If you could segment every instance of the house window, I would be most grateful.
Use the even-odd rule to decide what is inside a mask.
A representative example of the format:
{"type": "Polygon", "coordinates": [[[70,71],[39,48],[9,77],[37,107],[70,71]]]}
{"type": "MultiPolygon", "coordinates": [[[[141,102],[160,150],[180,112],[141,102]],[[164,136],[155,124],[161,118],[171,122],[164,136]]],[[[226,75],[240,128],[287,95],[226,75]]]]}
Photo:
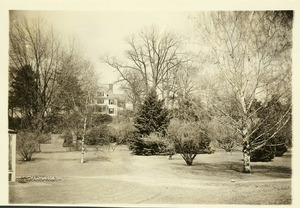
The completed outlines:
{"type": "Polygon", "coordinates": [[[104,99],[98,99],[97,102],[97,104],[103,104],[104,103],[104,99]]]}
{"type": "Polygon", "coordinates": [[[94,112],[102,113],[107,112],[107,106],[95,106],[95,111],[94,112]]]}
{"type": "Polygon", "coordinates": [[[109,114],[114,114],[114,108],[109,108],[109,114]]]}
{"type": "Polygon", "coordinates": [[[102,112],[102,110],[101,106],[96,106],[95,111],[96,112],[102,112]]]}
{"type": "Polygon", "coordinates": [[[102,91],[100,91],[96,93],[98,94],[96,95],[100,96],[104,96],[104,92],[102,91]]]}
{"type": "Polygon", "coordinates": [[[110,99],[109,102],[110,105],[113,105],[114,104],[114,100],[112,99],[110,99]]]}

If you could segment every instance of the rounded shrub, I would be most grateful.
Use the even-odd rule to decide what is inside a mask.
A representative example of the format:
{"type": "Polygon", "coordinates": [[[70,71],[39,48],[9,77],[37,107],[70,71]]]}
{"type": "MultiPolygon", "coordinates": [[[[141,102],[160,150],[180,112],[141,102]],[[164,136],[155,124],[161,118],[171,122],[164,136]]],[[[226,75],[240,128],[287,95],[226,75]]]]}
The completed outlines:
{"type": "Polygon", "coordinates": [[[94,127],[88,130],[86,135],[85,142],[88,145],[108,145],[111,141],[111,137],[110,132],[107,126],[108,125],[100,125],[96,127],[94,127]]]}
{"type": "Polygon", "coordinates": [[[20,131],[17,136],[17,141],[16,146],[17,152],[21,157],[24,161],[30,161],[32,160],[32,156],[39,144],[38,141],[38,136],[36,133],[27,131],[20,131]]]}
{"type": "Polygon", "coordinates": [[[95,126],[99,125],[112,123],[113,119],[112,116],[111,116],[107,114],[100,114],[98,115],[94,115],[93,118],[93,125],[95,126]]]}
{"type": "Polygon", "coordinates": [[[286,150],[288,150],[286,145],[284,144],[282,145],[280,145],[276,146],[275,156],[278,157],[284,156],[283,155],[284,153],[288,151],[286,150]]]}
{"type": "Polygon", "coordinates": [[[154,133],[153,133],[148,136],[143,136],[136,134],[136,136],[129,141],[129,148],[134,154],[139,155],[147,155],[145,156],[154,155],[167,155],[171,152],[173,147],[174,147],[171,143],[171,141],[154,133]]]}
{"type": "Polygon", "coordinates": [[[73,145],[73,139],[72,135],[70,131],[64,131],[61,136],[61,137],[63,140],[63,147],[72,147],[73,145]]]}
{"type": "Polygon", "coordinates": [[[204,129],[199,122],[182,122],[177,119],[172,119],[168,129],[168,135],[170,139],[174,142],[175,146],[175,151],[180,154],[185,161],[188,166],[192,165],[195,158],[198,154],[209,154],[214,152],[209,146],[211,141],[204,129]]]}
{"type": "Polygon", "coordinates": [[[263,146],[262,148],[255,150],[250,153],[251,161],[254,162],[268,162],[272,160],[275,156],[275,147],[273,146],[263,146]]]}
{"type": "Polygon", "coordinates": [[[130,139],[134,138],[137,130],[134,126],[132,122],[119,122],[121,123],[117,123],[117,125],[112,125],[108,126],[110,127],[111,136],[113,137],[114,142],[116,142],[118,144],[127,144],[130,139]]]}

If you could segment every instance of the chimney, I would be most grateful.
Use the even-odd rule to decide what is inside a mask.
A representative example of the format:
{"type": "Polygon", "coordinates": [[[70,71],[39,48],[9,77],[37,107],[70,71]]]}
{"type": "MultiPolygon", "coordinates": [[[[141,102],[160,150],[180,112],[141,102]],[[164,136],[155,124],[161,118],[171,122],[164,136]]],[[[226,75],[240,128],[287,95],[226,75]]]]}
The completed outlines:
{"type": "Polygon", "coordinates": [[[109,84],[109,91],[113,92],[113,84],[109,84]]]}

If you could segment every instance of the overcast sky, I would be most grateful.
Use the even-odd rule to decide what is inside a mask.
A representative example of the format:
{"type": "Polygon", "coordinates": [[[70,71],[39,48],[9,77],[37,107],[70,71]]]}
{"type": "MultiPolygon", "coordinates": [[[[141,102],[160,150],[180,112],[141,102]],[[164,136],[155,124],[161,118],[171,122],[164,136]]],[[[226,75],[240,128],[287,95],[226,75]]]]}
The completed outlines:
{"type": "Polygon", "coordinates": [[[150,12],[126,11],[120,12],[114,11],[108,12],[110,11],[17,11],[18,15],[25,16],[29,18],[34,17],[41,17],[51,24],[52,24],[55,30],[65,37],[71,37],[75,34],[84,50],[86,55],[94,64],[97,71],[100,72],[100,83],[113,83],[117,78],[117,74],[114,69],[100,61],[99,56],[107,54],[113,56],[121,57],[127,47],[124,38],[129,35],[138,32],[146,27],[155,26],[164,30],[165,29],[174,31],[186,35],[191,32],[192,27],[192,23],[188,18],[188,13],[184,12],[150,12]]]}

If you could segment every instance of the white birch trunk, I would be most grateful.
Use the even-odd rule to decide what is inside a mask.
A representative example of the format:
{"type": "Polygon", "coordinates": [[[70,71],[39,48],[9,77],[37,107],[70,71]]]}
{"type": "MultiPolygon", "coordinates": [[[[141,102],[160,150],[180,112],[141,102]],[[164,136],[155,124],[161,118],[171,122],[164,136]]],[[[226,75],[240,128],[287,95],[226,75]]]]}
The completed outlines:
{"type": "Polygon", "coordinates": [[[247,116],[248,114],[248,110],[246,106],[245,97],[243,92],[240,92],[240,96],[241,102],[242,107],[245,118],[243,119],[244,121],[244,125],[242,130],[243,136],[243,172],[246,173],[251,173],[250,158],[250,141],[249,134],[251,127],[251,120],[250,122],[247,116]]]}
{"type": "Polygon", "coordinates": [[[82,137],[82,150],[81,163],[84,163],[84,156],[85,150],[84,143],[85,141],[86,127],[87,118],[85,116],[84,121],[84,127],[82,137]]]}
{"type": "Polygon", "coordinates": [[[246,173],[251,173],[250,158],[250,147],[249,142],[245,142],[243,148],[243,172],[246,173]]]}
{"type": "Polygon", "coordinates": [[[251,151],[250,142],[249,134],[250,124],[246,121],[242,130],[243,136],[243,172],[246,173],[251,173],[250,160],[250,149],[251,151]]]}

